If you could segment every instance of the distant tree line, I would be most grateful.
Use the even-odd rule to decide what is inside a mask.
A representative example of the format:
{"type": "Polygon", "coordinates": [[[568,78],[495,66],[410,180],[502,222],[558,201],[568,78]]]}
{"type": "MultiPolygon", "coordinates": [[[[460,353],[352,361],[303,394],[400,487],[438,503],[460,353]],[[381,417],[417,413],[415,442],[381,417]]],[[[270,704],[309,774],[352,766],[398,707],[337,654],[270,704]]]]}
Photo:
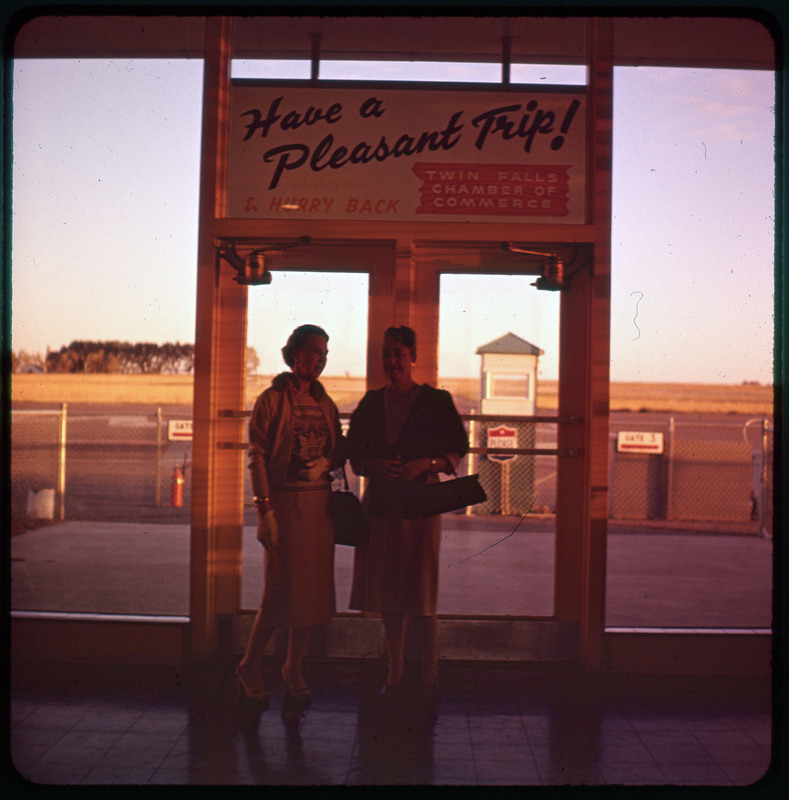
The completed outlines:
{"type": "Polygon", "coordinates": [[[194,365],[194,344],[168,343],[163,344],[147,343],[133,343],[114,341],[73,341],[68,345],[47,353],[44,363],[45,372],[78,373],[165,374],[192,374],[194,365]]]}
{"type": "Polygon", "coordinates": [[[11,350],[11,371],[15,373],[20,372],[28,372],[33,371],[37,372],[44,371],[45,367],[44,360],[40,353],[31,353],[23,349],[19,351],[11,350]]]}
{"type": "MultiPolygon", "coordinates": [[[[192,374],[194,367],[194,344],[166,343],[161,345],[152,343],[134,343],[111,341],[74,341],[56,351],[48,351],[45,357],[23,350],[11,352],[11,368],[13,373],[30,372],[90,373],[153,374],[192,374]]],[[[260,360],[254,347],[246,347],[246,369],[251,374],[257,374],[260,360]]]]}

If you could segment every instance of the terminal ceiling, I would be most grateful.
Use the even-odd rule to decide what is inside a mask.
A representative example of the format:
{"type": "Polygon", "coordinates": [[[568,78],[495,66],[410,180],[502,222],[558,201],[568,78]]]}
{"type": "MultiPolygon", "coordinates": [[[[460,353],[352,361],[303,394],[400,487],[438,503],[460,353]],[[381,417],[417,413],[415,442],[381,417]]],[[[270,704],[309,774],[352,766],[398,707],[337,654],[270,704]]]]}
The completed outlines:
{"type": "MultiPolygon", "coordinates": [[[[584,17],[479,16],[408,17],[386,16],[268,16],[234,17],[233,57],[241,59],[267,58],[303,60],[318,55],[321,60],[351,60],[501,62],[506,44],[511,63],[586,64],[587,25],[584,17]]],[[[751,17],[711,16],[691,17],[612,17],[615,66],[662,66],[708,68],[775,69],[775,46],[768,27],[751,17]]],[[[15,58],[89,57],[202,58],[205,16],[36,16],[20,28],[13,47],[15,58]]]]}

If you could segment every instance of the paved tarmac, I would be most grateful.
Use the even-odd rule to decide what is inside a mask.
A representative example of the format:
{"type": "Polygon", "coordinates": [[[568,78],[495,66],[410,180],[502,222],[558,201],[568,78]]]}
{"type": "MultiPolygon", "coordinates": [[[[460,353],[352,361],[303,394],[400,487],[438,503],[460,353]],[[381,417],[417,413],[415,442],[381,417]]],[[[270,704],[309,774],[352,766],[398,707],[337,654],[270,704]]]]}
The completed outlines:
{"type": "MultiPolygon", "coordinates": [[[[607,626],[769,629],[772,617],[772,540],[758,535],[755,524],[631,524],[609,523],[606,622],[607,626]]],[[[11,538],[11,602],[13,610],[188,616],[189,525],[176,524],[67,521],[47,525],[11,538]]],[[[438,612],[444,614],[551,616],[553,609],[554,540],[552,516],[529,518],[516,528],[520,518],[444,515],[438,612]]],[[[255,539],[255,527],[245,523],[243,545],[242,607],[257,608],[262,587],[262,549],[255,539]]],[[[338,545],[335,558],[337,611],[347,610],[354,550],[338,545]]]]}

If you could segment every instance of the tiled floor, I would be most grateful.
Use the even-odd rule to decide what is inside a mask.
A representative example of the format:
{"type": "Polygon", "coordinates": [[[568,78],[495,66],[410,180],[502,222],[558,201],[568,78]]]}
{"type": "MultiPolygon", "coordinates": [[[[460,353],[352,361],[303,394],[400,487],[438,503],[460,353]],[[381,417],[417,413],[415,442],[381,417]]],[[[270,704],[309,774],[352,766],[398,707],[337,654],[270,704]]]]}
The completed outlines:
{"type": "Polygon", "coordinates": [[[444,665],[439,695],[434,704],[410,695],[390,706],[379,704],[380,664],[367,662],[333,663],[312,662],[304,667],[314,700],[305,715],[287,716],[282,711],[282,690],[275,682],[277,664],[266,666],[272,680],[271,708],[260,715],[239,710],[230,662],[189,672],[109,667],[13,670],[11,698],[11,746],[14,765],[23,778],[36,784],[347,785],[416,784],[447,785],[685,785],[746,786],[762,778],[771,766],[771,706],[769,680],[752,678],[589,676],[571,668],[548,665],[521,666],[444,665]]]}

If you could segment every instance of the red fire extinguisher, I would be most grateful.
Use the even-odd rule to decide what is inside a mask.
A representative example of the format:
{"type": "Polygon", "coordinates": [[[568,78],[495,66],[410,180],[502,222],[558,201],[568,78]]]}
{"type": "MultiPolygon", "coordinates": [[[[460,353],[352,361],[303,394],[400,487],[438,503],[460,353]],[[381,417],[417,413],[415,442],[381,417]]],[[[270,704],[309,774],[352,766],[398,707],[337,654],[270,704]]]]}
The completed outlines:
{"type": "Polygon", "coordinates": [[[171,486],[171,505],[174,507],[183,507],[185,477],[180,465],[174,467],[171,486]]]}

